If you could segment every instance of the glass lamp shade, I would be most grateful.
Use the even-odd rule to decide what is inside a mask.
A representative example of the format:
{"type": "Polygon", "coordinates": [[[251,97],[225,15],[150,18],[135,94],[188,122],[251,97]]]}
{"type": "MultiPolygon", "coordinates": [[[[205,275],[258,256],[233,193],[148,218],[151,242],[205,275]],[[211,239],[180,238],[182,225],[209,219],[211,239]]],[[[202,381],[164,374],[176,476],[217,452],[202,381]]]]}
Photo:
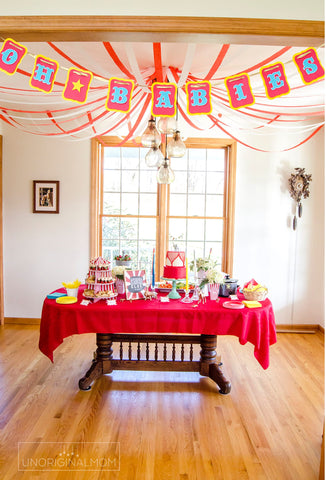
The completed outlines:
{"type": "Polygon", "coordinates": [[[171,135],[177,129],[177,125],[175,117],[161,117],[158,123],[157,127],[160,133],[162,133],[166,135],[171,135]]]}
{"type": "Polygon", "coordinates": [[[161,151],[158,147],[152,147],[147,153],[145,157],[145,162],[148,167],[159,167],[162,163],[164,161],[164,157],[161,151]]]}
{"type": "Polygon", "coordinates": [[[170,163],[168,158],[165,158],[163,163],[159,169],[157,175],[157,182],[160,184],[168,184],[172,183],[175,179],[175,175],[172,169],[170,168],[169,163],[170,163]]]}
{"type": "Polygon", "coordinates": [[[184,156],[186,152],[186,147],[184,143],[181,138],[180,131],[177,130],[174,134],[172,139],[169,143],[167,147],[167,152],[169,157],[180,158],[184,156]]]}
{"type": "Polygon", "coordinates": [[[144,147],[148,147],[150,148],[157,147],[161,144],[161,140],[160,135],[156,128],[155,121],[156,120],[151,119],[148,121],[148,125],[146,129],[141,137],[141,142],[144,147]]]}

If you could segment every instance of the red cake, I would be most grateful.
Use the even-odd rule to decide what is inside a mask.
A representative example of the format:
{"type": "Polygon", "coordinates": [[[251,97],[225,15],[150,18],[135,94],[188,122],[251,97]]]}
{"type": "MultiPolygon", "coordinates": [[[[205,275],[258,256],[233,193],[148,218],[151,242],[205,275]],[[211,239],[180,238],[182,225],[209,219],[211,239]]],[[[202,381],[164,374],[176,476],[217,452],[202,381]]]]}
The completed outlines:
{"type": "Polygon", "coordinates": [[[167,251],[166,256],[166,265],[164,266],[163,275],[164,278],[177,279],[182,279],[186,278],[185,254],[185,252],[181,251],[167,251]]]}

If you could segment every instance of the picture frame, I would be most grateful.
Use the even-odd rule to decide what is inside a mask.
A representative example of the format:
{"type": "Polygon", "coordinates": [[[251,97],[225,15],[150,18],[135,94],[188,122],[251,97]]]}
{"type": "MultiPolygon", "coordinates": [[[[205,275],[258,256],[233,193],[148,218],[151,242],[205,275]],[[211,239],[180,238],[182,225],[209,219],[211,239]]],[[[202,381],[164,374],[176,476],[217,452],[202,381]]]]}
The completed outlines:
{"type": "Polygon", "coordinates": [[[33,213],[50,213],[59,214],[59,181],[47,180],[33,180],[33,213]]]}
{"type": "Polygon", "coordinates": [[[145,298],[146,280],[146,271],[138,269],[139,270],[125,270],[124,274],[124,278],[126,295],[126,300],[136,300],[145,298]]]}

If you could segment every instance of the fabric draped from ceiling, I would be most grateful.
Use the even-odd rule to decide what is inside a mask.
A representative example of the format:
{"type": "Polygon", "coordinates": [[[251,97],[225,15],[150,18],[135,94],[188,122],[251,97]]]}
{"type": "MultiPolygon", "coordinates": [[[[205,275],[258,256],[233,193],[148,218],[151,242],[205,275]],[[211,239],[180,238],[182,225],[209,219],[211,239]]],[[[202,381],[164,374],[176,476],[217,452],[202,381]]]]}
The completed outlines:
{"type": "MultiPolygon", "coordinates": [[[[76,140],[117,134],[121,139],[121,145],[128,140],[134,140],[142,134],[150,117],[151,101],[151,85],[154,81],[175,82],[178,87],[178,126],[185,137],[208,135],[218,137],[231,137],[246,146],[259,151],[272,151],[261,147],[261,139],[267,135],[280,135],[286,129],[285,139],[273,151],[285,151],[295,148],[312,138],[324,125],[324,78],[309,85],[304,84],[292,56],[308,48],[271,46],[233,45],[182,43],[79,42],[59,43],[46,42],[42,43],[23,43],[29,50],[13,76],[0,71],[0,120],[26,132],[42,136],[69,137],[76,140]],[[110,77],[133,79],[135,83],[129,114],[109,111],[105,107],[110,77]],[[189,115],[187,111],[185,86],[186,82],[207,80],[211,82],[212,111],[211,115],[189,115]],[[68,70],[73,67],[90,71],[94,75],[86,102],[81,104],[63,99],[62,94],[68,70]],[[52,92],[44,93],[31,88],[29,82],[36,55],[42,55],[57,61],[60,65],[52,92]],[[240,73],[248,73],[255,101],[252,106],[234,110],[230,106],[224,79],[240,73]],[[260,73],[260,68],[278,62],[283,63],[287,79],[291,89],[289,94],[272,100],[267,97],[260,73]]],[[[324,50],[322,46],[317,51],[319,58],[323,58],[324,50]]]]}

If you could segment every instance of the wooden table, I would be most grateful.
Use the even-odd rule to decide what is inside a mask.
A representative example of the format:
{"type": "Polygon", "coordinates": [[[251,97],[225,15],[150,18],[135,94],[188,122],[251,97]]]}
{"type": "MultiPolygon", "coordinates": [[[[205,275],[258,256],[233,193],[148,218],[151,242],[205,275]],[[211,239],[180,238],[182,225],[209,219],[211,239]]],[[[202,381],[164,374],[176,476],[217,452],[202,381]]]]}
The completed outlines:
{"type": "Polygon", "coordinates": [[[115,370],[150,370],[193,371],[210,378],[218,385],[220,393],[227,394],[231,391],[231,384],[223,375],[221,364],[216,353],[217,335],[237,335],[241,344],[250,342],[255,346],[254,355],[264,369],[269,366],[269,346],[276,342],[275,323],[272,305],[268,299],[264,301],[261,308],[251,309],[231,310],[223,307],[224,299],[220,299],[218,303],[208,299],[206,303],[198,305],[182,303],[178,300],[172,300],[168,303],[163,303],[158,300],[146,301],[121,302],[119,297],[116,306],[108,306],[104,300],[87,306],[81,305],[83,286],[79,292],[78,303],[70,305],[59,305],[55,301],[46,298],[43,305],[40,330],[39,349],[53,361],[53,352],[63,341],[65,337],[75,334],[95,332],[97,348],[89,370],[79,381],[79,389],[88,390],[96,379],[115,370]],[[201,347],[198,359],[194,359],[194,344],[201,347]],[[113,355],[113,345],[118,341],[118,354],[113,355]]]}

